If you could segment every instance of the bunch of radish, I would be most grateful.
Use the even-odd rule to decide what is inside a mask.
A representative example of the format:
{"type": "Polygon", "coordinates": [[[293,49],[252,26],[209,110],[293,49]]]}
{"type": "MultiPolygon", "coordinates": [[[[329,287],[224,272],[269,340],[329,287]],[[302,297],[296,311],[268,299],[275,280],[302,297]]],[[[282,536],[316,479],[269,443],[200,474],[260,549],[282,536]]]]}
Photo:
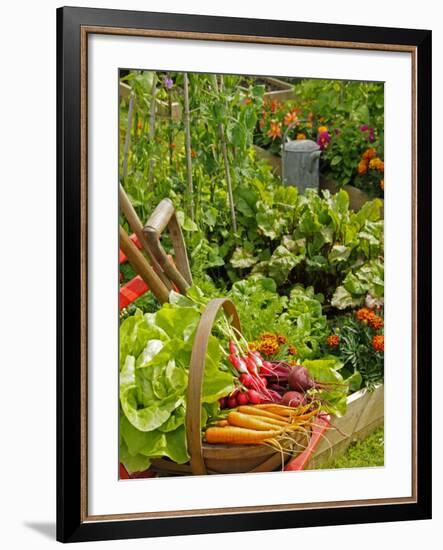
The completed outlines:
{"type": "Polygon", "coordinates": [[[265,370],[263,358],[259,352],[248,350],[242,354],[234,341],[230,341],[228,359],[238,374],[240,385],[228,396],[220,400],[220,404],[221,408],[233,408],[244,405],[266,403],[277,403],[281,401],[281,395],[273,389],[268,388],[268,382],[266,376],[260,371],[265,370]]]}
{"type": "Polygon", "coordinates": [[[277,403],[291,407],[298,407],[311,403],[311,398],[308,392],[313,389],[331,389],[332,383],[328,384],[317,383],[310,375],[307,369],[301,365],[292,365],[283,361],[266,361],[259,352],[250,350],[240,351],[240,344],[230,340],[228,360],[237,372],[239,382],[230,395],[219,400],[222,409],[230,409],[251,404],[277,403]]]}

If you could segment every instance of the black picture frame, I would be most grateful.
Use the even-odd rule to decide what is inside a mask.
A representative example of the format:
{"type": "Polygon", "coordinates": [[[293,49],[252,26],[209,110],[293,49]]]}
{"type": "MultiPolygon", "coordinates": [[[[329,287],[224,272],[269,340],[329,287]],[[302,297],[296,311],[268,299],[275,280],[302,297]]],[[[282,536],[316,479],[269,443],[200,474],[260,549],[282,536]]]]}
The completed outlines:
{"type": "Polygon", "coordinates": [[[356,26],[286,21],[280,21],[68,7],[57,9],[57,348],[57,541],[68,542],[286,528],[427,519],[431,516],[431,352],[431,31],[393,28],[356,26]],[[415,203],[416,225],[415,262],[416,266],[415,297],[417,306],[414,330],[418,363],[416,374],[416,394],[414,402],[416,409],[416,498],[414,502],[399,502],[388,504],[324,507],[305,509],[207,515],[87,521],[82,513],[82,463],[85,453],[82,431],[85,379],[80,368],[85,335],[81,312],[85,259],[82,255],[82,208],[86,199],[81,190],[82,123],[81,66],[81,27],[99,27],[229,35],[267,37],[305,41],[324,41],[325,45],[333,46],[336,42],[365,45],[386,45],[389,50],[401,45],[413,48],[416,56],[416,123],[415,127],[416,153],[415,163],[416,187],[415,203]]]}

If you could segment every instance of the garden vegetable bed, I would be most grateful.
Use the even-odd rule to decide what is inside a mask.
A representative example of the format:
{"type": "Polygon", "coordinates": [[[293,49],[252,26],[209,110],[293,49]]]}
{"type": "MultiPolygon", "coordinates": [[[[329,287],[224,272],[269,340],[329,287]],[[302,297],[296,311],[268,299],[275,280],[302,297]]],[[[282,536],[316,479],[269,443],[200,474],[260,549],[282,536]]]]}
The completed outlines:
{"type": "Polygon", "coordinates": [[[139,71],[126,71],[122,77],[120,109],[120,248],[121,319],[120,332],[120,461],[130,476],[209,474],[313,468],[342,453],[349,444],[383,423],[384,309],[383,130],[383,88],[375,84],[301,80],[280,90],[268,77],[139,71]],[[278,152],[284,129],[294,130],[289,139],[312,139],[321,147],[320,192],[282,185],[278,152]],[[208,309],[221,301],[232,306],[215,314],[203,348],[199,330],[208,309]],[[281,91],[294,93],[291,99],[277,100],[268,94],[281,91]],[[200,362],[196,369],[195,350],[199,350],[200,362]]]}
{"type": "MultiPolygon", "coordinates": [[[[282,161],[280,156],[272,153],[272,152],[257,145],[254,145],[254,150],[258,158],[268,163],[271,167],[274,174],[281,178],[282,174],[282,161]]],[[[351,210],[358,211],[367,201],[371,200],[368,194],[361,190],[350,184],[347,184],[342,187],[349,195],[349,206],[351,210]]],[[[340,190],[340,186],[335,182],[328,180],[324,177],[320,176],[320,190],[328,190],[332,193],[336,193],[340,190]]]]}

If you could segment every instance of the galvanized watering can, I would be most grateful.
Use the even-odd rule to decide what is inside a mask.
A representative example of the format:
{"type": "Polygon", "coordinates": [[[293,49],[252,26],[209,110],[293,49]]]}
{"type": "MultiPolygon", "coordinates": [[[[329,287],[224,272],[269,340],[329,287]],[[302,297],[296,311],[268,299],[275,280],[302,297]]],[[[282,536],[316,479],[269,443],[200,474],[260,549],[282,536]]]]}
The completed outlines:
{"type": "Polygon", "coordinates": [[[319,189],[319,161],[321,153],[320,146],[315,142],[311,140],[303,140],[287,141],[287,134],[291,125],[287,129],[283,137],[281,154],[282,162],[282,180],[284,185],[292,185],[297,187],[301,194],[308,188],[319,189]]]}

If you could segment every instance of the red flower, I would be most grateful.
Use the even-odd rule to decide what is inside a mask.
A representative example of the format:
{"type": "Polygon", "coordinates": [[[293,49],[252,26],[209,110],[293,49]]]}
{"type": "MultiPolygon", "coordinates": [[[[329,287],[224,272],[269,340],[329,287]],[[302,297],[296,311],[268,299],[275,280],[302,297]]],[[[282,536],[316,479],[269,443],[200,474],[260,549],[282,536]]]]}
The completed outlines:
{"type": "Polygon", "coordinates": [[[272,100],[270,105],[270,109],[272,113],[275,113],[279,108],[281,104],[280,102],[276,100],[272,100]]]}

